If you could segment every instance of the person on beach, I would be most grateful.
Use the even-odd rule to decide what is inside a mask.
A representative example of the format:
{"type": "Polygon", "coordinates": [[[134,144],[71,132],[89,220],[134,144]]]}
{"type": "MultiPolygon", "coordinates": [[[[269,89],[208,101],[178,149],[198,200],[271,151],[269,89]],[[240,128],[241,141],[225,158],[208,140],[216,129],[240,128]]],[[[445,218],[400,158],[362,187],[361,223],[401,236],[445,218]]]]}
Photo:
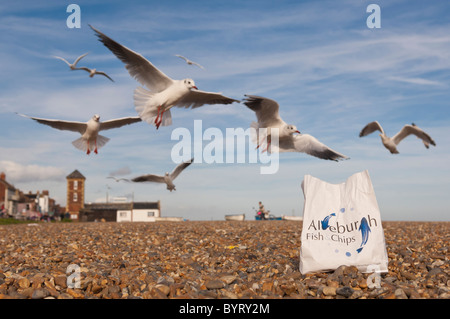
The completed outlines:
{"type": "Polygon", "coordinates": [[[268,212],[265,210],[264,206],[260,200],[259,202],[259,209],[258,214],[261,218],[262,220],[267,219],[268,212]]]}

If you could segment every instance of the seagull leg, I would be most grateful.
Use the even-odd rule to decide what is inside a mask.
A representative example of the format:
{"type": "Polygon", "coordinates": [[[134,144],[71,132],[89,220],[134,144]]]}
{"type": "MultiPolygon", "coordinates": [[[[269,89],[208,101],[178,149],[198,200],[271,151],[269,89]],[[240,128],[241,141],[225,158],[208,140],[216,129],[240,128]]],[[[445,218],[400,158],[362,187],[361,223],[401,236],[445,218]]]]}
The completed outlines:
{"type": "Polygon", "coordinates": [[[157,129],[159,129],[160,125],[161,125],[164,112],[164,108],[160,114],[160,116],[159,121],[157,125],[157,129]]]}
{"type": "Polygon", "coordinates": [[[264,136],[258,143],[257,147],[256,148],[256,149],[260,149],[258,148],[260,147],[262,142],[264,138],[264,136]]]}
{"type": "Polygon", "coordinates": [[[267,151],[270,145],[271,141],[271,135],[268,135],[267,138],[267,148],[266,146],[265,150],[262,151],[263,153],[267,151]]]}
{"type": "Polygon", "coordinates": [[[97,146],[97,142],[95,139],[95,148],[94,153],[97,154],[98,154],[97,146]]]}
{"type": "Polygon", "coordinates": [[[159,126],[158,124],[160,117],[160,112],[161,106],[158,106],[157,118],[156,116],[155,120],[155,124],[158,130],[159,126]]]}

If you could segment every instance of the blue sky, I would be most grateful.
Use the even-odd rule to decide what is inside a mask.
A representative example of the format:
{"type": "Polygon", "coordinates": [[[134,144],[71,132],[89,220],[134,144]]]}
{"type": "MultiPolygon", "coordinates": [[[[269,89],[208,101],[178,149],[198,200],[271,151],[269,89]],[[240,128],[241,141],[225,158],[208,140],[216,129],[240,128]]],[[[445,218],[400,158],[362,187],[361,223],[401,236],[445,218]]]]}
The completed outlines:
{"type": "Polygon", "coordinates": [[[104,201],[107,192],[110,198],[127,196],[138,201],[161,200],[163,216],[179,216],[194,220],[223,220],[225,214],[243,213],[252,220],[259,200],[275,215],[302,215],[304,201],[301,186],[304,175],[309,174],[331,183],[341,183],[354,173],[367,169],[371,177],[383,220],[450,220],[448,213],[450,182],[450,113],[448,109],[450,97],[450,26],[448,1],[331,1],[111,1],[73,1],[81,7],[81,28],[69,29],[66,24],[68,1],[19,1],[0,5],[0,68],[2,72],[0,91],[0,170],[5,171],[9,182],[25,192],[47,189],[60,205],[66,205],[66,176],[77,168],[86,178],[86,202],[104,201]],[[82,121],[86,121],[94,114],[100,114],[102,120],[137,115],[133,103],[133,91],[140,84],[129,76],[122,62],[98,41],[88,23],[120,43],[142,54],[173,79],[194,78],[199,89],[218,92],[239,100],[246,94],[260,95],[279,101],[282,119],[351,158],[339,163],[321,160],[304,154],[280,153],[279,172],[271,175],[260,175],[261,163],[194,163],[175,180],[177,191],[170,193],[164,185],[117,183],[106,177],[111,175],[128,178],[147,173],[163,173],[174,168],[171,151],[177,141],[171,139],[172,130],[179,128],[193,130],[194,120],[201,120],[204,129],[248,128],[256,116],[242,104],[205,106],[194,110],[172,109],[173,125],[158,130],[144,122],[102,133],[111,139],[99,152],[88,156],[70,145],[79,136],[72,132],[62,132],[18,116],[16,112],[38,117],[82,121]],[[406,138],[398,147],[400,154],[392,155],[383,147],[377,133],[360,139],[358,133],[369,121],[378,120],[388,135],[394,135],[405,124],[415,123],[431,135],[438,145],[427,150],[415,137],[406,138]],[[62,56],[71,61],[85,52],[90,52],[80,63],[107,72],[116,82],[97,76],[91,79],[82,71],[71,72],[65,64],[51,56],[62,56]],[[381,29],[368,29],[366,7],[373,2],[381,7],[381,29]],[[204,70],[186,64],[174,54],[181,54],[203,65],[204,70]]]}

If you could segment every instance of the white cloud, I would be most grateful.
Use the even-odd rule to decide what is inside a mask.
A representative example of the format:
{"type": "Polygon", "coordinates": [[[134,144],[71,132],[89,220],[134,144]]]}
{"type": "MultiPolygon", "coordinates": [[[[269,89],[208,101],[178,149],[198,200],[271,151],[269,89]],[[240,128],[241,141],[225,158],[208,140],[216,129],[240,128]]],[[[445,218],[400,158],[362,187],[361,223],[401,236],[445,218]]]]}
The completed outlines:
{"type": "Polygon", "coordinates": [[[443,86],[446,84],[441,83],[441,82],[429,80],[421,78],[412,78],[394,77],[389,77],[388,79],[390,80],[408,83],[420,85],[428,85],[439,86],[443,86]]]}
{"type": "Polygon", "coordinates": [[[41,166],[33,164],[25,165],[11,161],[0,161],[0,171],[5,172],[7,180],[13,183],[26,182],[51,181],[59,181],[64,180],[66,173],[61,168],[49,166],[41,166]]]}

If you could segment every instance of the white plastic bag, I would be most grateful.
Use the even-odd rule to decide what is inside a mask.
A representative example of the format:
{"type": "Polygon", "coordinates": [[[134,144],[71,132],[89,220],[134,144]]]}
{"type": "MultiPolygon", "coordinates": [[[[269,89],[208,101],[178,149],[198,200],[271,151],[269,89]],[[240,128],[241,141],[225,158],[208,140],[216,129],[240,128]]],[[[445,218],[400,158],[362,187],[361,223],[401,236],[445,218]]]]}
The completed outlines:
{"type": "Polygon", "coordinates": [[[388,260],[383,229],[379,209],[371,181],[367,169],[349,177],[345,183],[337,184],[331,184],[309,175],[305,175],[302,187],[305,199],[304,204],[304,211],[300,253],[300,270],[301,274],[323,271],[331,271],[342,265],[355,266],[362,272],[387,272],[388,260]]]}

